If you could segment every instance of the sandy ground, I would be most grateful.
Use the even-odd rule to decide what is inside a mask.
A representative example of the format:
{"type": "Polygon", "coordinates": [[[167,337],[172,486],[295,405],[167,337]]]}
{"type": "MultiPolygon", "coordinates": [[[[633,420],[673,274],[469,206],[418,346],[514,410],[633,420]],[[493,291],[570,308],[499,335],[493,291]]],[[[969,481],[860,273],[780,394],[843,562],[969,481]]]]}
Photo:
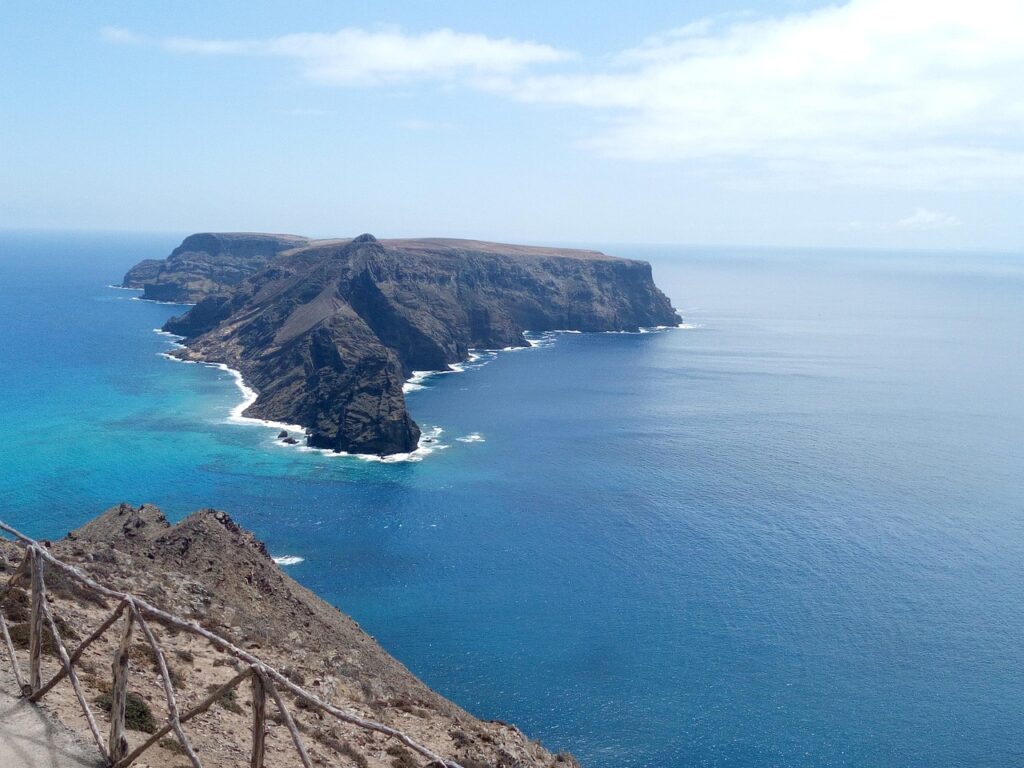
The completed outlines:
{"type": "Polygon", "coordinates": [[[98,768],[102,763],[94,746],[82,742],[74,732],[64,726],[42,707],[37,707],[17,698],[8,692],[16,690],[16,684],[7,671],[0,686],[4,690],[0,695],[0,764],[6,768],[98,768]]]}

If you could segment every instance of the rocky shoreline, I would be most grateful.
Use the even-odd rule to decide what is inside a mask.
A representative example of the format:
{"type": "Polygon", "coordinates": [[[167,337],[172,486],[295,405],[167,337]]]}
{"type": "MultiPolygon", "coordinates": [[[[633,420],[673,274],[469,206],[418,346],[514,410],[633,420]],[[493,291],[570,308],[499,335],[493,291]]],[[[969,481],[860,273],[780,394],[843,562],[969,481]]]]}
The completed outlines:
{"type": "Polygon", "coordinates": [[[144,298],[195,302],[195,307],[164,325],[164,330],[184,337],[180,359],[223,364],[239,372],[258,395],[243,416],[305,427],[308,446],[349,453],[387,455],[415,451],[421,431],[407,412],[402,386],[414,371],[444,370],[467,359],[471,350],[528,346],[524,330],[636,331],[643,327],[677,325],[682,321],[665,295],[654,284],[649,264],[590,251],[533,247],[460,240],[378,240],[369,234],[348,240],[311,240],[292,235],[206,234],[189,236],[164,262],[144,261],[126,274],[124,286],[144,288],[144,298]]]}

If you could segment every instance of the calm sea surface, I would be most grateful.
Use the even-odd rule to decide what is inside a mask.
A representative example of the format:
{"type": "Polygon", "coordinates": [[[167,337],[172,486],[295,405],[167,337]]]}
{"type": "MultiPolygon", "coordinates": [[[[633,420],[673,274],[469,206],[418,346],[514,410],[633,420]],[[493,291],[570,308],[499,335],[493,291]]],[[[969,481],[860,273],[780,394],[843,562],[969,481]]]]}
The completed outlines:
{"type": "Polygon", "coordinates": [[[273,445],[273,430],[225,422],[240,395],[228,373],[162,360],[168,341],[152,332],[180,308],[130,300],[136,293],[105,288],[140,258],[165,256],[177,236],[0,234],[0,517],[38,537],[58,537],[118,501],[158,503],[174,520],[203,505],[223,508],[266,540],[273,555],[303,557],[289,573],[350,614],[420,677],[479,716],[513,721],[552,748],[571,750],[589,768],[703,766],[1010,766],[1024,762],[1024,256],[614,247],[609,252],[652,260],[657,280],[694,328],[639,335],[560,335],[535,349],[488,356],[464,372],[436,377],[408,400],[421,425],[442,427],[441,448],[420,463],[382,464],[303,453],[273,445]]]}

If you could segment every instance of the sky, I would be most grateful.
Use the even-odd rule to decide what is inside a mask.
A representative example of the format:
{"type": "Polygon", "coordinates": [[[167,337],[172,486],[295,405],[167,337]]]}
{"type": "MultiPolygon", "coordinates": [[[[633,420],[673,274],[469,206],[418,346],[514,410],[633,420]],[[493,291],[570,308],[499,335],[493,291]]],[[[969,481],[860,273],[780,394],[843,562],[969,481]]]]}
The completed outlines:
{"type": "Polygon", "coordinates": [[[0,228],[160,231],[249,230],[324,236],[451,236],[537,243],[636,243],[1024,250],[1024,3],[1019,0],[850,0],[828,3],[794,0],[669,0],[487,3],[465,0],[239,2],[0,2],[0,228]]]}

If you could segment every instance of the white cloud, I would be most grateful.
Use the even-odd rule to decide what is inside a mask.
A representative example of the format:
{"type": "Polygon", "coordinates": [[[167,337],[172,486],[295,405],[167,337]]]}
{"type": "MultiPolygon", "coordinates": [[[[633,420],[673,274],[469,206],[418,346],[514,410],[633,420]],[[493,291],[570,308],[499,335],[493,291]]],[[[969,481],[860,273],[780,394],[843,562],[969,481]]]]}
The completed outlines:
{"type": "Polygon", "coordinates": [[[927,232],[950,229],[961,226],[962,222],[957,216],[919,206],[909,215],[896,221],[882,222],[866,222],[862,220],[854,220],[845,225],[844,229],[855,231],[876,232],[892,232],[896,231],[911,232],[927,232]]]}
{"type": "MultiPolygon", "coordinates": [[[[572,57],[571,53],[543,44],[440,29],[420,34],[408,34],[394,28],[372,31],[356,28],[345,28],[333,33],[290,34],[264,40],[187,38],[164,38],[158,42],[166,50],[177,53],[216,56],[260,56],[277,57],[294,61],[304,76],[323,83],[346,86],[364,86],[390,82],[429,79],[449,80],[459,77],[510,76],[531,65],[563,61],[572,57]]],[[[143,39],[128,30],[119,29],[103,37],[112,42],[136,42],[143,39]]]]}
{"type": "Polygon", "coordinates": [[[100,30],[101,38],[108,42],[121,44],[134,45],[142,44],[149,41],[143,36],[139,35],[128,29],[119,27],[105,27],[100,30]]]}
{"type": "Polygon", "coordinates": [[[401,126],[404,130],[421,132],[428,131],[435,131],[449,128],[450,124],[431,120],[417,119],[411,119],[402,121],[401,126]]]}
{"type": "Polygon", "coordinates": [[[290,108],[292,109],[283,110],[282,114],[295,117],[320,117],[329,116],[335,114],[333,111],[316,108],[290,108]]]}
{"type": "MultiPolygon", "coordinates": [[[[412,81],[456,82],[527,103],[546,103],[592,111],[597,119],[584,130],[583,146],[604,156],[642,161],[685,162],[690,173],[709,172],[741,184],[818,185],[825,183],[931,189],[1019,185],[1024,179],[1024,1],[1014,0],[849,0],[822,8],[773,18],[739,15],[702,20],[648,39],[638,47],[556,72],[536,73],[532,65],[554,65],[574,59],[574,54],[549,45],[442,29],[415,35],[389,28],[371,31],[351,27],[331,34],[292,34],[264,40],[175,38],[153,41],[170,51],[194,55],[276,57],[294,62],[304,76],[321,83],[352,87],[412,81]]],[[[146,39],[128,30],[110,29],[103,36],[114,42],[138,43],[146,39]]]]}
{"type": "Polygon", "coordinates": [[[852,0],[843,4],[774,19],[697,22],[617,55],[613,65],[597,73],[522,78],[503,82],[503,91],[524,101],[576,105],[605,111],[609,126],[586,144],[605,155],[644,160],[755,160],[772,173],[792,173],[803,178],[923,186],[967,185],[1024,179],[1024,8],[1019,0],[852,0]]]}
{"type": "Polygon", "coordinates": [[[962,223],[957,217],[941,212],[921,207],[917,207],[911,215],[896,222],[896,227],[903,230],[926,231],[946,229],[958,226],[962,223]]]}
{"type": "Polygon", "coordinates": [[[181,37],[173,37],[160,40],[160,45],[167,50],[172,52],[208,55],[255,55],[268,53],[273,41],[222,40],[181,37]]]}

